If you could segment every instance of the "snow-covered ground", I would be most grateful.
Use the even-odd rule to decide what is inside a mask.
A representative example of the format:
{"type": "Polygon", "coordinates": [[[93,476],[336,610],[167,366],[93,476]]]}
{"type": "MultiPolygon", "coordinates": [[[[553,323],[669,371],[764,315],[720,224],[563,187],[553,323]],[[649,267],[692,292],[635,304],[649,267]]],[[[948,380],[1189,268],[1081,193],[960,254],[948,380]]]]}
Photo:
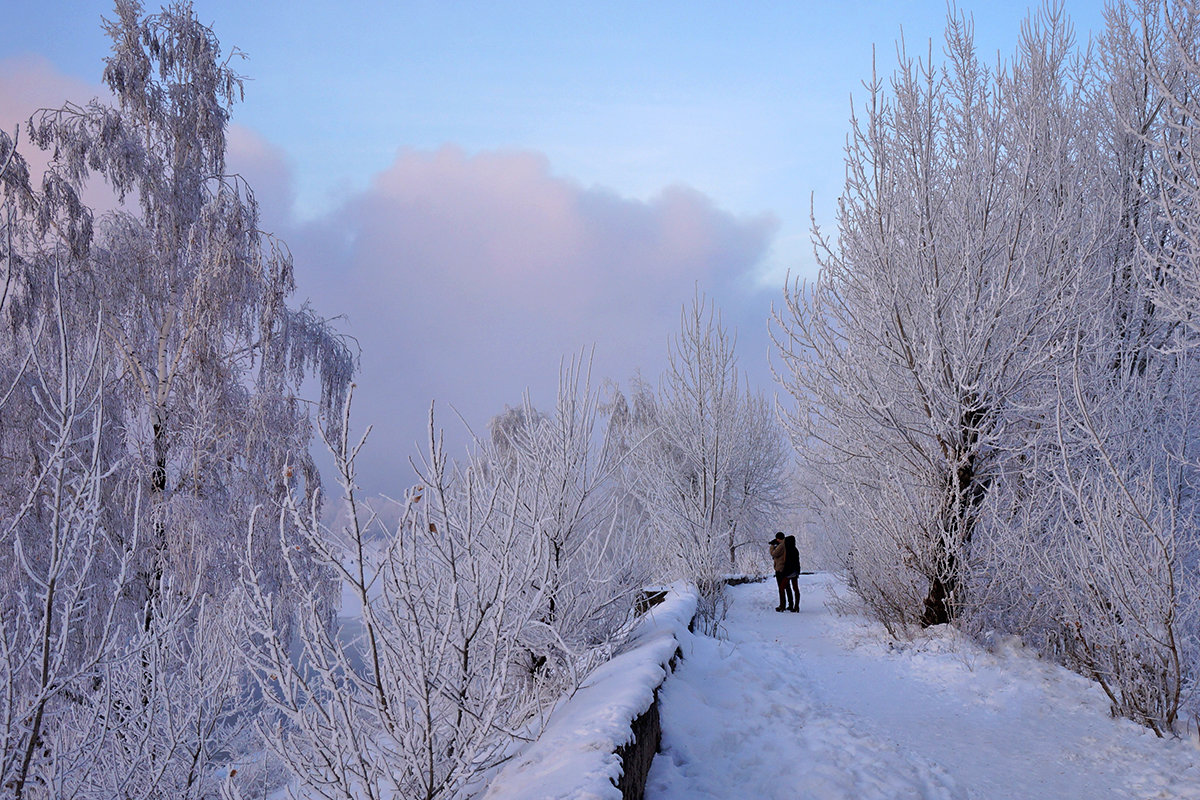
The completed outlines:
{"type": "Polygon", "coordinates": [[[1015,645],[988,652],[944,629],[905,644],[892,642],[882,627],[859,616],[837,617],[825,608],[831,591],[845,591],[830,575],[802,576],[802,612],[774,613],[777,596],[773,582],[732,587],[726,641],[688,635],[683,647],[686,660],[660,693],[664,743],[650,774],[646,800],[714,798],[805,798],[875,800],[906,798],[993,800],[1123,800],[1157,798],[1200,800],[1200,750],[1192,740],[1162,740],[1132,722],[1110,718],[1107,699],[1096,685],[1066,670],[1035,659],[1015,645]]]}

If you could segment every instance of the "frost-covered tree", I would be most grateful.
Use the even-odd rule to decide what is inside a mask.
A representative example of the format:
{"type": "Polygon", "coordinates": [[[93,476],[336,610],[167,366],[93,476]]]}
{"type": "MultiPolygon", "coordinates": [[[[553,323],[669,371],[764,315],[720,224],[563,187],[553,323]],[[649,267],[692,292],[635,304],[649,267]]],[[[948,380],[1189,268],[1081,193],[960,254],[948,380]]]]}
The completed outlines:
{"type": "MultiPolygon", "coordinates": [[[[103,73],[116,105],[98,101],[37,112],[30,125],[34,142],[53,151],[52,172],[76,187],[93,174],[103,178],[123,204],[99,222],[89,258],[68,283],[87,319],[101,315],[107,355],[120,365],[111,411],[120,418],[153,520],[143,553],[141,603],[151,609],[155,584],[169,571],[203,571],[210,591],[225,592],[234,579],[229,546],[254,506],[278,497],[290,484],[302,481],[311,492],[318,481],[306,448],[312,429],[307,409],[295,398],[300,381],[309,374],[319,377],[322,409],[338,408],[352,371],[352,357],[336,334],[306,308],[290,308],[285,300],[296,289],[287,248],[260,231],[254,194],[242,179],[225,171],[226,131],[232,104],[241,97],[242,81],[230,65],[213,31],[200,23],[187,2],[145,16],[137,2],[118,0],[114,19],[105,24],[114,46],[103,73]]],[[[279,564],[278,557],[264,551],[263,562],[279,564]]]]}
{"type": "Polygon", "coordinates": [[[934,624],[949,621],[965,598],[964,564],[980,526],[981,505],[994,478],[1020,450],[1019,431],[1037,426],[1052,392],[1047,383],[1070,320],[1079,274],[1093,262],[1096,220],[1088,214],[1088,144],[1077,121],[1083,77],[1071,60],[1070,30],[1059,14],[1025,26],[1019,54],[1003,72],[994,76],[976,57],[970,25],[960,17],[949,18],[944,68],[916,61],[903,52],[888,89],[874,78],[862,118],[854,116],[847,151],[847,184],[839,206],[837,243],[815,233],[822,271],[814,286],[791,285],[773,330],[782,360],[781,379],[798,403],[790,418],[792,437],[811,471],[823,481],[825,520],[845,534],[845,566],[853,584],[888,622],[934,624]]]}
{"type": "MultiPolygon", "coordinates": [[[[1182,183],[1171,165],[1192,123],[1172,109],[1164,92],[1190,92],[1187,59],[1176,52],[1186,31],[1196,29],[1196,13],[1190,8],[1141,3],[1110,7],[1091,106],[1095,118],[1100,182],[1095,191],[1105,202],[1093,211],[1109,234],[1101,243],[1101,270],[1083,280],[1086,316],[1077,321],[1069,358],[1056,372],[1057,398],[1054,418],[1035,442],[1038,454],[1021,476],[1029,485],[1010,499],[1021,508],[1016,521],[1002,517],[1015,544],[1004,549],[1030,556],[1016,585],[1041,595],[1040,614],[1029,616],[1030,632],[1049,650],[1060,650],[1069,664],[1097,680],[1112,699],[1114,711],[1146,724],[1161,735],[1174,727],[1200,664],[1195,638],[1200,627],[1196,604],[1200,539],[1197,530],[1194,398],[1200,375],[1186,317],[1200,304],[1200,296],[1191,296],[1174,262],[1188,205],[1173,207],[1182,183]]],[[[1002,569],[1015,562],[1011,555],[994,566],[1002,569]]]]}
{"type": "Polygon", "coordinates": [[[1147,2],[1111,6],[1085,105],[1086,134],[1094,140],[1091,214],[1099,231],[1093,268],[1080,275],[1070,343],[1054,370],[1054,406],[1043,424],[1023,437],[1023,460],[999,479],[990,499],[992,511],[988,541],[973,554],[972,581],[979,589],[970,622],[976,629],[1010,629],[1098,682],[1110,696],[1114,710],[1164,734],[1176,724],[1200,664],[1195,637],[1200,628],[1196,607],[1197,553],[1194,395],[1200,376],[1185,317],[1186,285],[1172,276],[1182,212],[1167,198],[1179,196],[1179,183],[1167,163],[1173,156],[1154,143],[1181,139],[1180,118],[1173,118],[1162,92],[1177,91],[1188,82],[1184,60],[1173,54],[1171,27],[1194,28],[1194,12],[1147,2]]]}
{"type": "Polygon", "coordinates": [[[1164,735],[1176,725],[1200,671],[1196,601],[1200,547],[1197,531],[1194,397],[1200,380],[1192,323],[1200,298],[1192,279],[1194,174],[1191,157],[1197,13],[1191,4],[1142,2],[1111,5],[1095,62],[1076,49],[1060,7],[1050,6],[1024,25],[1017,54],[991,75],[974,58],[968,25],[952,16],[947,32],[947,65],[938,70],[903,59],[888,89],[875,80],[863,122],[853,121],[837,243],[816,237],[823,270],[815,286],[790,285],[775,329],[784,367],[782,378],[799,404],[790,424],[825,521],[837,535],[850,584],[888,626],[957,621],[974,633],[1013,632],[1101,684],[1115,710],[1164,735]]]}
{"type": "Polygon", "coordinates": [[[658,553],[663,577],[686,577],[701,584],[704,618],[714,626],[721,619],[722,576],[737,570],[742,549],[763,542],[768,528],[774,529],[786,499],[789,456],[771,404],[740,383],[733,340],[711,303],[698,294],[682,312],[680,333],[671,341],[668,366],[655,393],[645,382],[635,382],[631,414],[626,403],[622,423],[631,430],[623,435],[630,449],[628,477],[652,528],[651,539],[658,553]]]}
{"type": "Polygon", "coordinates": [[[500,501],[516,503],[512,513],[528,538],[530,551],[546,553],[546,571],[531,588],[546,599],[540,618],[546,627],[529,629],[536,639],[528,641],[533,669],[556,675],[565,690],[573,690],[596,658],[607,657],[634,608],[633,597],[648,579],[649,561],[638,547],[641,532],[631,528],[618,476],[622,454],[610,442],[611,426],[603,424],[598,395],[591,382],[591,354],[582,354],[561,364],[555,407],[550,413],[537,412],[527,394],[522,405],[498,414],[490,423],[490,447],[480,451],[490,475],[502,488],[500,501]]]}
{"type": "Polygon", "coordinates": [[[975,554],[975,582],[980,586],[975,627],[1012,631],[1098,682],[1110,697],[1114,712],[1145,724],[1161,736],[1175,728],[1200,665],[1200,571],[1200,520],[1195,499],[1197,448],[1194,398],[1199,375],[1194,355],[1183,352],[1156,356],[1142,370],[1112,369],[1121,339],[1112,335],[1113,327],[1101,327],[1081,334],[1072,361],[1060,374],[1061,395],[1046,437],[1028,449],[1029,462],[989,499],[996,507],[987,547],[975,554]]]}
{"type": "MultiPolygon", "coordinates": [[[[0,586],[5,604],[0,636],[8,669],[4,686],[4,784],[29,797],[212,797],[219,765],[238,752],[247,699],[234,647],[237,609],[228,603],[237,575],[234,559],[254,505],[275,503],[289,484],[315,491],[316,475],[308,456],[309,412],[296,396],[304,375],[319,376],[325,407],[337,404],[350,376],[351,355],[324,322],[285,303],[294,288],[287,251],[259,230],[253,195],[241,179],[224,173],[225,127],[241,82],[223,59],[216,38],[184,3],[145,17],[136,3],[119,2],[107,29],[114,43],[104,77],[117,102],[40,111],[28,125],[33,142],[52,151],[50,167],[39,180],[16,150],[18,135],[0,134],[0,327],[0,564],[0,586]],[[77,198],[89,174],[105,180],[122,204],[97,222],[77,198]]],[[[277,538],[257,553],[261,574],[272,576],[282,619],[290,617],[285,566],[277,538]]],[[[316,571],[304,579],[329,595],[332,583],[316,571]]]]}
{"type": "Polygon", "coordinates": [[[490,478],[484,460],[460,466],[449,463],[430,419],[430,449],[417,487],[405,495],[398,524],[388,528],[356,498],[355,458],[364,440],[350,444],[348,411],[332,450],[347,509],[342,530],[327,530],[320,522],[315,505],[293,495],[277,520],[262,520],[253,527],[243,563],[251,632],[244,649],[268,706],[257,724],[265,740],[307,790],[324,798],[450,798],[464,796],[521,741],[537,736],[547,708],[558,695],[540,692],[538,673],[529,669],[527,646],[531,628],[545,629],[547,539],[528,536],[515,499],[521,480],[502,483],[490,478]],[[337,574],[353,604],[333,627],[320,588],[303,584],[296,653],[280,629],[274,595],[255,562],[253,539],[262,536],[286,537],[293,526],[303,532],[305,547],[286,553],[294,581],[311,571],[312,560],[337,574]]]}
{"type": "Polygon", "coordinates": [[[1109,36],[1131,82],[1137,87],[1137,104],[1119,103],[1120,73],[1113,71],[1114,111],[1119,129],[1142,158],[1129,202],[1149,204],[1159,223],[1152,235],[1137,239],[1143,250],[1141,285],[1151,295],[1146,307],[1178,324],[1194,337],[1200,330],[1197,300],[1200,296],[1200,267],[1197,262],[1200,232],[1195,204],[1200,195],[1200,150],[1194,139],[1200,87],[1200,16],[1194,4],[1186,2],[1140,3],[1131,8],[1121,3],[1109,11],[1109,36]]]}

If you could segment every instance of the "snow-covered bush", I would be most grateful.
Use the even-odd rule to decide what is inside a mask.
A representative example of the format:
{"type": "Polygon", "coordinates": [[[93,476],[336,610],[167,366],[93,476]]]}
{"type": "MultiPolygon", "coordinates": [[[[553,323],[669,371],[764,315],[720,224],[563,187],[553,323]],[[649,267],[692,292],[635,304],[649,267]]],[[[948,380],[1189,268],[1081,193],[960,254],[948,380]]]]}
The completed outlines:
{"type": "Polygon", "coordinates": [[[438,442],[431,443],[428,481],[407,495],[399,522],[391,529],[376,529],[374,516],[357,504],[354,461],[363,441],[350,445],[348,409],[333,451],[347,509],[345,528],[333,532],[321,525],[317,510],[290,499],[278,524],[283,531],[293,524],[303,532],[306,545],[288,554],[297,578],[315,565],[335,572],[354,597],[361,620],[352,638],[332,622],[333,611],[317,589],[305,587],[295,652],[278,627],[275,594],[257,571],[250,543],[255,537],[276,535],[268,521],[252,527],[243,568],[251,630],[244,649],[267,706],[256,722],[267,744],[303,785],[327,797],[451,797],[501,758],[512,737],[524,733],[535,712],[518,680],[516,643],[534,611],[520,591],[539,570],[542,554],[518,551],[515,521],[498,513],[497,495],[478,485],[474,473],[450,474],[438,442]]]}
{"type": "Polygon", "coordinates": [[[635,559],[617,545],[612,498],[593,434],[595,399],[573,365],[565,370],[555,415],[543,416],[527,406],[497,418],[491,442],[479,442],[465,465],[449,462],[431,421],[429,451],[419,469],[420,483],[405,496],[397,524],[387,527],[356,498],[355,459],[363,442],[350,446],[348,406],[332,448],[346,507],[341,530],[322,526],[315,506],[304,507],[292,496],[279,527],[302,530],[305,545],[287,552],[297,579],[313,569],[334,571],[354,602],[335,626],[319,588],[305,589],[295,651],[289,647],[274,608],[276,596],[254,566],[252,540],[266,534],[256,525],[242,566],[252,630],[245,652],[268,708],[257,724],[268,745],[303,785],[332,797],[457,797],[467,793],[522,742],[536,738],[548,710],[611,650],[633,613],[633,593],[644,584],[635,559]]]}
{"type": "Polygon", "coordinates": [[[605,659],[631,617],[635,596],[649,580],[650,565],[642,546],[643,532],[634,525],[618,478],[622,456],[610,441],[610,426],[603,423],[598,395],[591,381],[591,355],[581,355],[561,364],[555,408],[545,414],[535,409],[527,395],[521,406],[507,409],[490,422],[490,440],[478,449],[474,462],[482,475],[499,486],[498,503],[513,517],[532,552],[545,553],[545,572],[531,588],[541,594],[543,606],[537,617],[544,626],[528,630],[529,667],[545,678],[555,675],[564,691],[571,691],[597,658],[605,659]]]}

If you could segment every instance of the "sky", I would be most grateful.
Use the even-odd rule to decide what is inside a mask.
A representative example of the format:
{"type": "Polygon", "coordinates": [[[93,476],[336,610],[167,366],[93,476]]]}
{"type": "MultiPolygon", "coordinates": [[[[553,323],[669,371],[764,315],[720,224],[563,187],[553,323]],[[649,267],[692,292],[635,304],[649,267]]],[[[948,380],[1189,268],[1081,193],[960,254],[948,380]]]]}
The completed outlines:
{"type": "MultiPolygon", "coordinates": [[[[353,3],[195,0],[196,15],[214,30],[225,49],[244,52],[245,98],[233,111],[228,164],[254,186],[266,226],[288,242],[296,261],[297,295],[354,337],[362,351],[354,416],[357,428],[374,427],[359,470],[369,491],[397,494],[411,482],[408,463],[427,430],[430,404],[455,447],[528,390],[536,407],[551,407],[561,361],[594,346],[593,382],[626,385],[635,373],[656,382],[683,305],[699,291],[714,301],[737,340],[740,367],[753,390],[773,394],[766,323],[788,277],[814,278],[810,215],[829,229],[844,176],[842,158],[853,98],[861,98],[875,58],[883,75],[895,64],[898,38],[916,55],[939,57],[947,7],[942,1],[512,3],[367,1],[353,3]]],[[[97,96],[109,44],[100,24],[112,7],[83,0],[16,0],[7,4],[0,32],[0,122],[9,132],[34,109],[97,96]]],[[[957,8],[973,18],[981,55],[1012,54],[1027,4],[965,1],[957,8]]],[[[1103,2],[1068,0],[1064,4],[1082,41],[1103,26],[1103,2]]]]}

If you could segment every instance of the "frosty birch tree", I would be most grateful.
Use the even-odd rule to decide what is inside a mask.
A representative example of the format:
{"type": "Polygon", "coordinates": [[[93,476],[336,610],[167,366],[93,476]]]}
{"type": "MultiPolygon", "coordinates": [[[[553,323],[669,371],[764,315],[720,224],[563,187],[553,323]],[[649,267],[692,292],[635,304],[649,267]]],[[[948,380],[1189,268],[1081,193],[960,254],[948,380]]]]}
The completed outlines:
{"type": "MultiPolygon", "coordinates": [[[[141,570],[144,608],[152,608],[153,588],[167,571],[198,559],[213,587],[229,587],[235,575],[228,560],[230,519],[248,520],[249,510],[302,478],[311,492],[317,479],[307,452],[309,417],[292,393],[310,371],[320,377],[323,409],[337,408],[351,373],[352,359],[337,335],[305,309],[293,310],[284,303],[295,287],[287,249],[259,231],[254,195],[239,177],[225,175],[225,131],[233,102],[241,97],[242,80],[223,57],[215,33],[198,22],[189,4],[178,4],[146,17],[134,0],[117,0],[115,19],[105,23],[114,48],[103,73],[118,105],[91,104],[38,112],[31,124],[34,142],[54,152],[54,170],[78,186],[94,171],[128,204],[102,221],[89,268],[78,276],[80,297],[103,307],[107,348],[121,364],[117,412],[130,433],[154,520],[141,570]]],[[[278,565],[278,558],[265,551],[259,556],[278,565]]]]}
{"type": "Polygon", "coordinates": [[[30,354],[11,386],[6,386],[0,411],[12,401],[16,382],[30,376],[39,413],[35,421],[43,434],[41,457],[25,498],[0,531],[0,546],[5,554],[5,591],[0,624],[0,655],[5,671],[5,690],[0,695],[0,729],[3,733],[2,785],[17,798],[44,791],[52,770],[46,742],[55,738],[71,693],[85,692],[92,673],[108,654],[119,629],[113,617],[128,561],[120,552],[112,554],[100,523],[101,484],[113,472],[102,456],[101,364],[98,358],[98,338],[94,338],[90,361],[77,371],[71,339],[60,312],[48,334],[56,340],[50,365],[35,357],[37,342],[29,342],[30,354]],[[94,604],[108,608],[106,613],[89,619],[86,611],[94,604]],[[111,580],[104,573],[116,562],[116,573],[111,580]]]}
{"type": "MultiPolygon", "coordinates": [[[[253,195],[240,179],[224,175],[225,123],[240,80],[221,61],[218,41],[185,4],[144,18],[137,3],[120,2],[108,30],[115,43],[104,77],[118,98],[114,109],[98,102],[39,113],[29,125],[34,143],[55,149],[51,167],[37,183],[15,148],[17,137],[0,134],[3,268],[0,319],[12,335],[0,337],[0,460],[0,528],[3,534],[4,645],[8,666],[4,779],[29,797],[211,797],[217,759],[228,759],[240,747],[238,723],[246,698],[231,643],[236,637],[226,599],[235,576],[229,544],[256,501],[268,502],[288,484],[316,485],[307,452],[309,415],[293,394],[305,373],[321,375],[326,407],[335,403],[350,374],[350,354],[321,320],[284,304],[293,287],[287,253],[258,231],[253,195]],[[95,226],[77,191],[96,172],[128,203],[95,226]]],[[[284,577],[275,540],[259,556],[265,572],[284,577]]],[[[329,590],[329,582],[313,572],[307,584],[329,590]]],[[[291,612],[282,595],[276,609],[285,617],[291,612]]]]}
{"type": "Polygon", "coordinates": [[[227,747],[243,699],[235,676],[228,616],[209,613],[197,599],[195,578],[190,587],[175,583],[159,589],[160,604],[148,631],[124,618],[122,599],[133,576],[142,517],[138,505],[128,518],[104,508],[114,495],[110,484],[128,480],[104,410],[105,382],[101,329],[97,323],[87,341],[75,342],[55,279],[53,314],[39,323],[40,335],[26,340],[29,355],[0,403],[0,409],[21,396],[16,390],[24,383],[39,413],[34,421],[41,437],[26,497],[0,530],[0,551],[6,555],[4,606],[0,621],[0,658],[7,682],[0,700],[0,727],[3,737],[0,783],[17,798],[201,797],[214,790],[211,760],[217,747],[227,747]]]}

